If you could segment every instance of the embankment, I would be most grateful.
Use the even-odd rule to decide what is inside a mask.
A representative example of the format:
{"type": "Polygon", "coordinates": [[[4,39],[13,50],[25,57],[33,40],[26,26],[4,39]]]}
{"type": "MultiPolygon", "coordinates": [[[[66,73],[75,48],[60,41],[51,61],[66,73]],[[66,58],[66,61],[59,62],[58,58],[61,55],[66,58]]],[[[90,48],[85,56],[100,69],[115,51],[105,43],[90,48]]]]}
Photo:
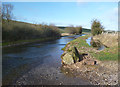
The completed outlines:
{"type": "Polygon", "coordinates": [[[2,22],[2,43],[3,47],[8,46],[8,45],[11,46],[15,46],[24,44],[34,42],[43,41],[52,40],[58,38],[60,38],[61,34],[60,33],[59,28],[55,27],[57,26],[51,25],[33,24],[22,22],[15,21],[11,20],[10,21],[4,20],[2,22]]]}
{"type": "Polygon", "coordinates": [[[108,34],[109,35],[107,35],[103,37],[103,35],[95,36],[92,38],[95,40],[97,40],[99,39],[101,42],[106,40],[107,36],[108,37],[112,39],[108,39],[107,40],[109,43],[112,40],[112,41],[116,41],[114,42],[113,42],[112,46],[109,46],[109,44],[107,44],[107,42],[102,43],[109,47],[102,50],[98,50],[91,46],[90,46],[86,43],[86,39],[92,35],[88,35],[80,37],[70,42],[63,48],[64,52],[64,54],[70,51],[69,49],[70,49],[75,46],[78,50],[79,54],[82,55],[83,60],[79,62],[67,65],[63,65],[63,67],[66,71],[67,69],[68,74],[70,73],[75,75],[73,76],[82,77],[89,80],[92,83],[90,84],[99,85],[114,85],[118,84],[118,60],[117,62],[118,58],[118,46],[115,44],[118,43],[116,39],[119,39],[117,38],[113,38],[113,36],[108,34]],[[102,37],[101,40],[99,37],[102,37]],[[98,39],[97,38],[95,37],[98,37],[98,39]]]}

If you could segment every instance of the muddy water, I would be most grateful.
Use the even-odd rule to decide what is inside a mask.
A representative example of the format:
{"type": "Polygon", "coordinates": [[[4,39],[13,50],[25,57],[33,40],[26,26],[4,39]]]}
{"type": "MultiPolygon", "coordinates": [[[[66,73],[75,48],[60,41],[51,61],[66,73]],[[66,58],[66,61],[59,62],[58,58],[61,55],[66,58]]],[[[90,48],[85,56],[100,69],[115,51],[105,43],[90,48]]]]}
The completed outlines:
{"type": "Polygon", "coordinates": [[[2,65],[3,71],[2,69],[3,75],[3,85],[10,85],[14,84],[25,85],[88,85],[90,84],[87,80],[76,77],[71,75],[67,75],[64,73],[63,72],[61,68],[62,67],[61,63],[61,59],[60,57],[63,52],[61,49],[62,48],[70,41],[81,35],[74,35],[76,36],[71,36],[61,37],[60,39],[52,41],[40,43],[36,43],[22,46],[12,47],[7,48],[3,48],[3,61],[2,59],[3,67],[2,65]]]}

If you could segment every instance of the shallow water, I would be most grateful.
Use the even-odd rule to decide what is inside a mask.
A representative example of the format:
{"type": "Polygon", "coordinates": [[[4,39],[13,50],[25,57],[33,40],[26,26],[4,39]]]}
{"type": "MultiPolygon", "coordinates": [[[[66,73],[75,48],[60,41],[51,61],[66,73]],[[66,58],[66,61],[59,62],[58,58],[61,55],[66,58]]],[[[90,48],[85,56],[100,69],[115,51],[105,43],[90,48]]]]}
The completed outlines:
{"type": "MultiPolygon", "coordinates": [[[[86,43],[88,43],[89,45],[90,47],[91,45],[91,43],[90,43],[92,38],[93,37],[88,37],[90,38],[86,39],[86,43]]],[[[103,45],[102,45],[96,50],[104,50],[106,47],[103,45]]]]}
{"type": "Polygon", "coordinates": [[[63,73],[62,69],[60,68],[62,67],[61,62],[61,54],[64,52],[60,49],[62,48],[70,41],[80,36],[81,35],[77,35],[73,36],[69,36],[61,37],[60,39],[52,41],[47,42],[30,44],[21,46],[5,48],[3,48],[3,57],[2,62],[3,64],[2,69],[3,75],[3,85],[10,85],[14,84],[27,85],[64,85],[88,85],[90,84],[87,80],[75,77],[76,76],[69,76],[63,73]]]}
{"type": "Polygon", "coordinates": [[[91,38],[93,37],[88,37],[90,38],[86,39],[86,43],[90,44],[88,45],[91,46],[90,41],[91,43],[91,38]]]}

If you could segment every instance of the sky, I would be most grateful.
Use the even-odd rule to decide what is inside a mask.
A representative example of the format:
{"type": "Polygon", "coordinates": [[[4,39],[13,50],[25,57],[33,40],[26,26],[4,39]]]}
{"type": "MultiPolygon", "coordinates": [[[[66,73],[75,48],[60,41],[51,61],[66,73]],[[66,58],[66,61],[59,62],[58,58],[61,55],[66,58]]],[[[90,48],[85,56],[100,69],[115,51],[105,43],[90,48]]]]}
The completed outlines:
{"type": "Polygon", "coordinates": [[[42,24],[40,23],[49,24],[55,24],[57,26],[68,26],[72,25],[76,26],[80,26],[80,25],[85,28],[91,28],[91,24],[93,19],[97,19],[101,22],[105,29],[106,30],[118,30],[118,2],[8,2],[4,2],[5,4],[9,3],[13,5],[14,6],[13,13],[15,20],[20,21],[32,23],[37,24],[42,24]]]}

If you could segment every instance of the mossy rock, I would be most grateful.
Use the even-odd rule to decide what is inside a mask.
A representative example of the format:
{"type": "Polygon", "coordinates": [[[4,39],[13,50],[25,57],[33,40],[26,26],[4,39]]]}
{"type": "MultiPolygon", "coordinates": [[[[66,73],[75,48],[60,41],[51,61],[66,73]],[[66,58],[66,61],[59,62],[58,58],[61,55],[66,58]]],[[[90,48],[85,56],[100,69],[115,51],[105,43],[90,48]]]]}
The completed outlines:
{"type": "Polygon", "coordinates": [[[70,64],[78,62],[82,60],[82,58],[80,56],[76,47],[71,47],[69,50],[71,51],[67,51],[67,53],[62,54],[61,59],[62,57],[62,63],[65,64],[70,64]]]}
{"type": "Polygon", "coordinates": [[[62,56],[62,63],[65,64],[69,64],[67,65],[72,64],[74,63],[74,60],[72,56],[72,52],[67,52],[69,53],[64,54],[64,56],[62,56]]]}
{"type": "Polygon", "coordinates": [[[70,52],[73,50],[73,46],[71,47],[69,47],[67,51],[70,52]]]}

